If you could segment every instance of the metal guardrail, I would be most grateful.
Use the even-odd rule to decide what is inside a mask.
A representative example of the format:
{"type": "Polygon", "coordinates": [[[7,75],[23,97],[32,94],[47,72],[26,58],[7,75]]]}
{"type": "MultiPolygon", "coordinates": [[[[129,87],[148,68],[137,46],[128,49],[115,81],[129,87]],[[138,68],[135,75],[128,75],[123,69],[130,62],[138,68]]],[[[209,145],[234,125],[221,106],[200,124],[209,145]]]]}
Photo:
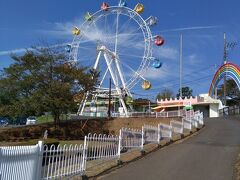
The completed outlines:
{"type": "MultiPolygon", "coordinates": [[[[183,117],[185,114],[185,110],[175,110],[177,111],[172,111],[156,112],[128,112],[128,117],[151,117],[162,118],[179,117],[183,117]]],[[[120,113],[111,113],[111,116],[114,117],[125,117],[124,113],[122,116],[120,113]]]]}
{"type": "Polygon", "coordinates": [[[226,107],[222,109],[221,109],[218,111],[219,113],[220,118],[221,117],[225,116],[236,115],[240,114],[240,106],[229,106],[231,107],[226,107]]]}

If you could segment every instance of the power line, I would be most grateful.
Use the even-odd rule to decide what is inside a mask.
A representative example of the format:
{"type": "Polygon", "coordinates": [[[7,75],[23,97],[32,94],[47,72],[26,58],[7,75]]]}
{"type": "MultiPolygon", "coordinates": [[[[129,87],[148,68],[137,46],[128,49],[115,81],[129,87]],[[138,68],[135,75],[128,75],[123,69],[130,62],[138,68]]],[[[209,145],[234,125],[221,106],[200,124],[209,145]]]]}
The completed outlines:
{"type": "MultiPolygon", "coordinates": [[[[205,76],[191,81],[188,81],[184,82],[184,84],[197,83],[195,82],[199,83],[199,81],[211,78],[213,76],[211,75],[207,75],[209,76],[205,76]]],[[[180,85],[178,84],[173,84],[173,85],[165,87],[159,88],[154,88],[150,90],[160,90],[171,87],[177,87],[180,85]]],[[[144,97],[156,95],[156,93],[149,93],[151,94],[148,93],[147,95],[143,94],[132,93],[132,94],[140,96],[146,96],[144,97]]]]}

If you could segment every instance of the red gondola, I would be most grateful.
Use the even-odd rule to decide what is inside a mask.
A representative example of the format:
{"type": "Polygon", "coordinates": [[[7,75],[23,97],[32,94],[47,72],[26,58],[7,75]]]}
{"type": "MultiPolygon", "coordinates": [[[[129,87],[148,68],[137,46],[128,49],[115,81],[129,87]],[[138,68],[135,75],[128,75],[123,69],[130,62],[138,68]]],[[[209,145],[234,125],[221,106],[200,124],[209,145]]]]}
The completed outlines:
{"type": "Polygon", "coordinates": [[[101,9],[105,11],[108,11],[109,7],[109,5],[105,2],[103,2],[101,6],[101,9]]]}
{"type": "Polygon", "coordinates": [[[158,46],[160,46],[164,44],[164,39],[162,37],[158,36],[155,38],[155,44],[158,46]]]}

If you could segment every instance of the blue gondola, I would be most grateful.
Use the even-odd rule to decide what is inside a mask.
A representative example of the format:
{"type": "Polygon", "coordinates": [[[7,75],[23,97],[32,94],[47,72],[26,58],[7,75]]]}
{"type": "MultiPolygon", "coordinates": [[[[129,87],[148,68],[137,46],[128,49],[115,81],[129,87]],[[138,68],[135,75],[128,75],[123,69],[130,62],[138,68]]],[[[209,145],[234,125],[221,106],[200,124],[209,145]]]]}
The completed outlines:
{"type": "Polygon", "coordinates": [[[67,45],[65,48],[66,52],[70,53],[71,51],[71,46],[72,45],[68,44],[67,45]]]}
{"type": "Polygon", "coordinates": [[[126,7],[127,6],[127,2],[126,4],[125,0],[120,0],[118,6],[123,7],[123,6],[126,7]]]}
{"type": "Polygon", "coordinates": [[[160,60],[156,58],[155,58],[151,61],[154,61],[152,63],[152,67],[157,69],[162,67],[162,62],[160,62],[160,60]]]}

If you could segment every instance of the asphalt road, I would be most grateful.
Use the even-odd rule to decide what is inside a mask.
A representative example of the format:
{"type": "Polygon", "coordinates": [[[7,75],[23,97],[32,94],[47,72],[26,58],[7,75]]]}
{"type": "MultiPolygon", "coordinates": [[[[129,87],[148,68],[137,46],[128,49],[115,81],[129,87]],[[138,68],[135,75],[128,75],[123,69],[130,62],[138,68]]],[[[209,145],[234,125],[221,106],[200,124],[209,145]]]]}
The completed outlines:
{"type": "Polygon", "coordinates": [[[237,155],[240,151],[240,116],[234,117],[225,119],[221,118],[207,119],[205,123],[206,127],[200,131],[200,133],[178,144],[173,144],[148,155],[139,160],[135,161],[100,178],[106,180],[229,180],[234,179],[234,166],[237,155]]]}

